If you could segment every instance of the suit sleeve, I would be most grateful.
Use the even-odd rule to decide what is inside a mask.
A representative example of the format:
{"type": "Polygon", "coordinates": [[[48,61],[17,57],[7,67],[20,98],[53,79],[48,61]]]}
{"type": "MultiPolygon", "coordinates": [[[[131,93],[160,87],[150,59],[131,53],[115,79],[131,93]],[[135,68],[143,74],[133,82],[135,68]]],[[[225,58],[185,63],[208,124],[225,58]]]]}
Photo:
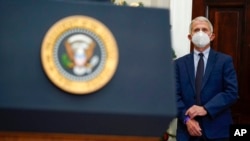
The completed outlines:
{"type": "Polygon", "coordinates": [[[181,92],[181,84],[179,76],[180,77],[179,73],[180,75],[180,72],[181,74],[179,65],[177,61],[175,61],[175,72],[176,88],[176,95],[177,105],[178,111],[177,115],[178,119],[180,119],[184,124],[185,116],[186,118],[185,114],[186,110],[187,110],[185,105],[182,99],[181,92]]]}
{"type": "Polygon", "coordinates": [[[238,86],[236,74],[234,67],[232,58],[227,56],[223,59],[220,59],[218,64],[222,64],[220,66],[222,70],[220,75],[216,76],[212,76],[215,77],[221,78],[221,81],[218,81],[213,84],[213,86],[211,86],[216,93],[212,95],[214,95],[211,100],[207,102],[204,106],[205,108],[208,112],[211,117],[214,118],[223,111],[227,109],[234,103],[235,103],[238,98],[238,86]]]}

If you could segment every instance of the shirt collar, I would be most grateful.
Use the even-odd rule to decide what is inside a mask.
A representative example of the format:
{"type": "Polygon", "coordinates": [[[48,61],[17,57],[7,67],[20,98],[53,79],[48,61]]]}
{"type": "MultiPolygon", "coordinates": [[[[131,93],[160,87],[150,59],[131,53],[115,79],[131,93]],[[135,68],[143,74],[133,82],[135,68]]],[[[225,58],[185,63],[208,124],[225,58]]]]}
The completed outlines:
{"type": "MultiPolygon", "coordinates": [[[[208,48],[202,52],[205,58],[208,58],[209,53],[210,49],[210,47],[208,48]]],[[[194,49],[194,53],[196,56],[200,56],[197,54],[202,53],[194,49]]]]}

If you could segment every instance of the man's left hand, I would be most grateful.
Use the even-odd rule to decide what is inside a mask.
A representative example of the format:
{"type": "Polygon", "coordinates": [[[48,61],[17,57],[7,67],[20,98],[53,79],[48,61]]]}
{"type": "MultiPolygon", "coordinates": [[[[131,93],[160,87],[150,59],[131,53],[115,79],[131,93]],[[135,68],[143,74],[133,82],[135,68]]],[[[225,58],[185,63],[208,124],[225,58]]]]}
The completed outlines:
{"type": "Polygon", "coordinates": [[[194,105],[188,109],[185,114],[187,115],[192,119],[197,116],[203,116],[207,115],[207,112],[203,106],[194,105]]]}

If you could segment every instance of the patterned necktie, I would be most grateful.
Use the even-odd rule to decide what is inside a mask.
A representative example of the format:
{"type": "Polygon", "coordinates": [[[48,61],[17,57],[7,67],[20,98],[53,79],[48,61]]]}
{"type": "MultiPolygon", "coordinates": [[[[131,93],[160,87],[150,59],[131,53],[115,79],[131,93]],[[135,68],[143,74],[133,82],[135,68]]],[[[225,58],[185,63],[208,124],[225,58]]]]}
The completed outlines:
{"type": "Polygon", "coordinates": [[[200,95],[202,84],[202,80],[204,72],[204,64],[203,55],[204,57],[203,53],[199,53],[200,58],[197,66],[196,77],[195,81],[196,95],[196,100],[198,105],[201,105],[200,95]]]}

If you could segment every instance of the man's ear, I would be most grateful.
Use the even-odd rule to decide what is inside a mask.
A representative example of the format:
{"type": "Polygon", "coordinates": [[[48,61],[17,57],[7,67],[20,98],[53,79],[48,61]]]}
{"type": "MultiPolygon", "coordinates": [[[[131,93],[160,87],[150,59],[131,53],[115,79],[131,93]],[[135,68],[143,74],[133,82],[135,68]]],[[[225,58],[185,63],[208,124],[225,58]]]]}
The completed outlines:
{"type": "Polygon", "coordinates": [[[215,37],[215,34],[213,32],[210,37],[210,40],[213,41],[215,37]]]}

